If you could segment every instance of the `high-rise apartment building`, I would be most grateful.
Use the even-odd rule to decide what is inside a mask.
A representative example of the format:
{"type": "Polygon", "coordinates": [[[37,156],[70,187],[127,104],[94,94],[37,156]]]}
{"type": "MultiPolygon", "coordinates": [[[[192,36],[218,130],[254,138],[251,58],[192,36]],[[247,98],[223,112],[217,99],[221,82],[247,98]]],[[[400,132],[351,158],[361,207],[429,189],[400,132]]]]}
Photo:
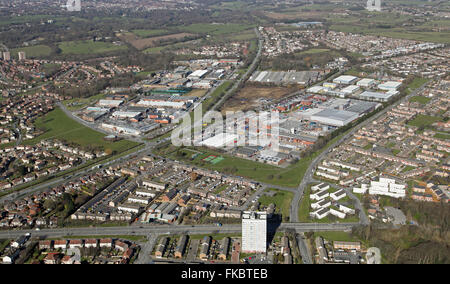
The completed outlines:
{"type": "Polygon", "coordinates": [[[254,252],[265,253],[267,248],[267,213],[265,212],[244,211],[242,217],[242,252],[254,252]]]}

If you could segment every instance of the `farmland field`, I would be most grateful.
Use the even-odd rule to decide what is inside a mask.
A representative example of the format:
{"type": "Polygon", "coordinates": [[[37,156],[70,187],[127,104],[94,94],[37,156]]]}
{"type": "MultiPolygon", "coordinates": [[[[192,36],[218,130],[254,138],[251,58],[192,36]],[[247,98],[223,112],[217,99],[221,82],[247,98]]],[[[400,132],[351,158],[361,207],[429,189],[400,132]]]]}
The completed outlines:
{"type": "Polygon", "coordinates": [[[196,34],[182,32],[184,33],[178,33],[166,35],[150,37],[146,38],[141,38],[132,33],[118,34],[119,38],[127,42],[137,49],[142,50],[148,48],[154,47],[158,47],[172,41],[182,41],[188,38],[194,37],[196,34]]]}
{"type": "Polygon", "coordinates": [[[204,34],[219,35],[237,33],[254,27],[254,25],[231,24],[191,24],[193,25],[185,26],[181,26],[177,29],[187,32],[204,34]]]}
{"type": "Polygon", "coordinates": [[[299,55],[308,54],[314,54],[326,52],[331,51],[328,49],[327,49],[314,48],[310,49],[298,52],[297,54],[299,55]]]}
{"type": "Polygon", "coordinates": [[[128,49],[125,45],[114,45],[113,43],[105,42],[97,42],[85,40],[86,41],[79,41],[61,42],[58,47],[61,49],[63,54],[98,54],[128,49]]]}
{"type": "Polygon", "coordinates": [[[11,55],[14,57],[18,57],[17,53],[21,51],[25,52],[26,54],[26,58],[37,58],[47,56],[51,54],[52,50],[49,46],[45,45],[36,45],[32,46],[16,48],[11,50],[11,55]]]}
{"type": "Polygon", "coordinates": [[[440,43],[450,43],[450,32],[444,28],[448,26],[450,20],[434,21],[410,27],[402,25],[412,20],[412,16],[400,15],[392,13],[376,13],[362,19],[356,16],[330,17],[326,20],[331,24],[330,29],[336,31],[357,33],[390,37],[422,41],[428,41],[440,43]],[[433,29],[437,27],[442,27],[444,30],[438,32],[433,29]]]}
{"type": "Polygon", "coordinates": [[[170,32],[169,30],[165,29],[155,29],[149,30],[143,29],[139,29],[137,30],[132,30],[132,33],[138,36],[139,37],[145,38],[146,37],[157,36],[166,34],[170,32]]]}

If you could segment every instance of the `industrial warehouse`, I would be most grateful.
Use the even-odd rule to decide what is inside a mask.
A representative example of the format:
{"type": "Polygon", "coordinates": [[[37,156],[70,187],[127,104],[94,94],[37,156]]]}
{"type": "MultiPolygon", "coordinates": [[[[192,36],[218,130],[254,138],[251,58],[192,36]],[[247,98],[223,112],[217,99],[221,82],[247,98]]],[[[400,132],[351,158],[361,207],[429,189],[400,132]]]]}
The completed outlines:
{"type": "Polygon", "coordinates": [[[393,80],[387,81],[381,81],[370,78],[363,78],[361,79],[357,77],[349,75],[342,75],[332,80],[332,82],[325,82],[320,86],[312,86],[306,90],[311,93],[329,95],[342,98],[346,98],[348,97],[370,101],[384,102],[388,101],[400,93],[399,89],[402,85],[401,79],[394,81],[393,80]]]}
{"type": "Polygon", "coordinates": [[[282,72],[268,71],[255,71],[249,79],[250,82],[264,83],[283,84],[292,84],[309,85],[321,79],[324,74],[320,72],[316,71],[304,71],[286,72],[280,71],[282,72]]]}

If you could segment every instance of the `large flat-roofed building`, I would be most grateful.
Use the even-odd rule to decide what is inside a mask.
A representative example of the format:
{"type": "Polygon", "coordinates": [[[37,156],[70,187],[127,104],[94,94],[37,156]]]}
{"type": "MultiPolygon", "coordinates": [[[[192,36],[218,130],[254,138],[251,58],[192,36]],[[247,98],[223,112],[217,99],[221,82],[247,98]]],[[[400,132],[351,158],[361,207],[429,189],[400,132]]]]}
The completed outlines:
{"type": "Polygon", "coordinates": [[[267,248],[267,212],[244,211],[242,217],[242,252],[256,252],[265,253],[267,248]]]}
{"type": "Polygon", "coordinates": [[[378,89],[387,91],[396,90],[400,87],[402,83],[401,82],[393,81],[388,81],[378,85],[378,89]]]}
{"type": "Polygon", "coordinates": [[[358,96],[362,99],[365,99],[370,100],[384,102],[388,101],[393,95],[394,94],[375,92],[366,91],[362,93],[358,96]]]}
{"type": "Polygon", "coordinates": [[[340,127],[345,125],[353,121],[358,118],[359,115],[356,113],[342,110],[330,109],[325,109],[311,116],[311,120],[314,121],[327,125],[336,126],[340,127]]]}
{"type": "Polygon", "coordinates": [[[376,85],[376,81],[373,79],[368,78],[364,78],[360,80],[355,84],[361,87],[368,88],[373,86],[376,85]]]}
{"type": "Polygon", "coordinates": [[[22,51],[18,52],[18,57],[20,61],[25,60],[26,60],[26,53],[22,51]]]}
{"type": "Polygon", "coordinates": [[[235,143],[239,137],[235,134],[227,133],[220,133],[212,137],[208,138],[201,142],[201,145],[208,147],[217,148],[228,146],[234,146],[235,143]]]}
{"type": "Polygon", "coordinates": [[[11,57],[10,52],[6,51],[7,52],[3,52],[3,58],[6,62],[7,61],[11,60],[11,57]]]}
{"type": "Polygon", "coordinates": [[[141,135],[142,132],[140,130],[128,127],[104,123],[102,123],[100,127],[106,130],[111,131],[122,134],[128,135],[132,135],[136,136],[141,135]]]}
{"type": "Polygon", "coordinates": [[[333,245],[334,249],[354,250],[359,250],[361,249],[361,245],[360,242],[353,242],[337,241],[333,241],[333,245]]]}
{"type": "Polygon", "coordinates": [[[189,75],[188,76],[189,79],[199,79],[204,77],[208,72],[208,70],[197,70],[195,71],[189,75]]]}
{"type": "Polygon", "coordinates": [[[291,71],[287,72],[283,71],[255,71],[249,79],[249,81],[261,83],[289,84],[294,83],[296,84],[307,85],[318,80],[320,73],[316,71],[291,71]]]}
{"type": "Polygon", "coordinates": [[[341,75],[333,80],[334,83],[341,84],[352,84],[358,80],[359,78],[354,76],[348,75],[341,75]]]}
{"type": "Polygon", "coordinates": [[[137,103],[135,104],[138,106],[143,106],[161,108],[183,108],[186,106],[186,102],[165,101],[153,101],[145,100],[141,100],[137,103]]]}
{"type": "Polygon", "coordinates": [[[369,194],[374,195],[383,195],[390,196],[396,198],[402,198],[406,196],[406,190],[407,186],[404,184],[398,184],[395,179],[383,177],[381,175],[378,181],[371,181],[371,183],[369,189],[369,194]]]}
{"type": "Polygon", "coordinates": [[[346,87],[341,90],[341,92],[345,93],[346,94],[352,94],[359,90],[361,88],[358,86],[354,85],[350,85],[346,87]]]}
{"type": "Polygon", "coordinates": [[[361,101],[357,101],[357,102],[351,105],[345,109],[347,111],[357,113],[360,115],[362,115],[370,112],[381,106],[381,104],[376,102],[361,101]]]}
{"type": "Polygon", "coordinates": [[[122,111],[117,111],[112,114],[112,117],[123,119],[137,119],[143,114],[140,112],[122,111]]]}
{"type": "Polygon", "coordinates": [[[124,101],[122,100],[114,100],[102,99],[98,101],[97,105],[101,106],[114,107],[118,107],[123,104],[124,101]]]}

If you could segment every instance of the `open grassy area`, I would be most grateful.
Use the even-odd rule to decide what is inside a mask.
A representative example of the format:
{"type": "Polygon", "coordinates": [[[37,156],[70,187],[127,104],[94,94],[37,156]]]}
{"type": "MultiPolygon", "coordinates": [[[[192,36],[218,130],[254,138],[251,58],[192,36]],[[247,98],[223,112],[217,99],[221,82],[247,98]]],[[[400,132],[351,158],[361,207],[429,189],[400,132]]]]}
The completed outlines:
{"type": "Polygon", "coordinates": [[[179,160],[208,169],[252,178],[258,180],[263,179],[268,175],[277,171],[277,167],[252,161],[235,157],[209,149],[198,147],[194,150],[203,153],[192,158],[194,148],[180,148],[169,146],[169,148],[164,148],[165,155],[175,160],[179,160]],[[221,156],[225,159],[220,162],[215,164],[202,160],[210,155],[221,156]]]}
{"type": "Polygon", "coordinates": [[[253,40],[257,38],[257,37],[253,29],[249,29],[251,30],[248,30],[237,33],[230,34],[230,35],[225,38],[232,41],[244,41],[253,40]]]}
{"type": "Polygon", "coordinates": [[[447,140],[445,139],[450,139],[450,134],[442,133],[436,133],[434,136],[434,138],[442,139],[447,140]]]}
{"type": "Polygon", "coordinates": [[[418,114],[415,118],[408,122],[408,125],[419,127],[428,127],[432,125],[434,123],[440,121],[442,121],[442,118],[433,116],[418,114]]]}
{"type": "Polygon", "coordinates": [[[225,81],[212,92],[209,98],[205,100],[202,104],[202,108],[203,114],[219,100],[220,98],[232,84],[234,82],[230,81],[225,81]]]}
{"type": "Polygon", "coordinates": [[[324,231],[322,232],[315,232],[314,234],[314,238],[320,236],[329,241],[349,241],[347,242],[355,241],[359,241],[359,240],[351,235],[351,233],[344,232],[338,231],[324,231]]]}
{"type": "Polygon", "coordinates": [[[205,236],[209,236],[213,239],[215,240],[219,240],[219,241],[226,237],[234,238],[235,237],[241,237],[241,234],[239,233],[232,233],[228,234],[224,233],[220,233],[216,234],[205,234],[189,235],[189,238],[192,240],[196,240],[194,239],[200,240],[204,238],[205,236]]]}
{"type": "Polygon", "coordinates": [[[273,189],[269,189],[268,192],[272,191],[276,192],[274,196],[270,196],[263,194],[259,199],[259,203],[260,201],[261,205],[266,206],[270,205],[271,203],[275,204],[276,208],[276,212],[282,213],[281,214],[283,218],[284,219],[289,218],[290,214],[290,207],[291,201],[293,197],[293,193],[292,192],[284,191],[273,189]]]}
{"type": "Polygon", "coordinates": [[[86,40],[82,41],[73,41],[63,42],[59,43],[59,47],[63,54],[97,54],[118,51],[127,49],[127,46],[123,45],[115,45],[109,42],[97,42],[86,40]]]}
{"type": "Polygon", "coordinates": [[[167,46],[157,46],[159,47],[154,47],[148,48],[143,51],[145,53],[160,53],[160,52],[165,50],[169,47],[167,46]]]}
{"type": "Polygon", "coordinates": [[[7,246],[9,245],[12,240],[8,239],[1,239],[0,242],[0,252],[2,252],[6,247],[7,246]]]}
{"type": "Polygon", "coordinates": [[[80,145],[83,148],[90,148],[111,149],[112,151],[121,152],[138,145],[138,143],[126,140],[122,140],[115,142],[110,142],[103,140],[104,134],[93,130],[80,124],[69,117],[59,108],[55,109],[44,116],[39,118],[35,122],[35,127],[39,129],[43,129],[45,133],[33,139],[24,141],[24,144],[32,145],[44,139],[59,139],[80,145]]]}
{"type": "Polygon", "coordinates": [[[386,12],[380,13],[375,13],[361,12],[360,15],[342,16],[334,16],[328,17],[327,21],[331,24],[329,29],[342,32],[358,33],[370,35],[374,35],[405,39],[443,43],[450,43],[450,32],[445,30],[439,32],[432,29],[440,26],[443,28],[449,25],[447,20],[435,21],[412,26],[403,26],[403,24],[411,21],[412,16],[406,15],[400,15],[393,13],[386,12]]]}
{"type": "Polygon", "coordinates": [[[250,29],[256,25],[246,25],[230,23],[224,24],[216,24],[200,23],[198,24],[193,24],[186,26],[182,26],[176,27],[180,30],[187,32],[215,35],[220,35],[236,33],[250,29]]]}
{"type": "Polygon", "coordinates": [[[418,77],[417,77],[413,79],[412,82],[407,85],[406,89],[406,93],[409,94],[414,90],[418,88],[427,82],[429,79],[418,77]]]}
{"type": "Polygon", "coordinates": [[[330,51],[330,49],[313,48],[311,49],[310,49],[298,52],[296,54],[300,55],[309,54],[316,54],[330,51]]]}
{"type": "Polygon", "coordinates": [[[72,235],[68,236],[63,236],[64,239],[99,239],[106,238],[119,239],[123,239],[138,242],[143,242],[147,241],[147,240],[146,236],[123,235],[89,235],[91,236],[85,235],[72,235]]]}
{"type": "Polygon", "coordinates": [[[140,37],[146,37],[157,36],[161,35],[168,34],[170,31],[166,29],[153,29],[149,30],[145,29],[138,29],[136,30],[131,30],[133,31],[131,32],[140,37]]]}
{"type": "Polygon", "coordinates": [[[412,102],[418,102],[425,105],[426,104],[432,99],[427,97],[421,96],[414,96],[412,97],[411,97],[409,101],[412,102]]]}
{"type": "Polygon", "coordinates": [[[11,55],[16,58],[18,57],[18,52],[22,51],[26,53],[26,58],[37,58],[47,56],[51,54],[52,50],[49,46],[45,45],[34,45],[32,46],[16,48],[11,50],[11,55]]]}
{"type": "Polygon", "coordinates": [[[151,53],[149,54],[155,53],[159,53],[169,51],[173,51],[181,48],[188,45],[191,41],[184,41],[180,42],[165,44],[158,46],[150,47],[143,50],[144,53],[151,53]]]}
{"type": "Polygon", "coordinates": [[[100,94],[86,98],[76,98],[64,101],[63,103],[66,107],[68,109],[72,111],[77,110],[79,110],[92,104],[99,100],[104,98],[106,96],[103,94],[100,94]]]}
{"type": "Polygon", "coordinates": [[[207,90],[205,89],[194,89],[185,95],[183,96],[195,96],[200,97],[204,96],[207,92],[207,90]]]}
{"type": "Polygon", "coordinates": [[[302,199],[301,198],[299,208],[298,215],[299,213],[298,218],[299,222],[308,222],[309,218],[310,206],[311,202],[310,198],[311,188],[312,185],[308,185],[305,189],[302,199]]]}

